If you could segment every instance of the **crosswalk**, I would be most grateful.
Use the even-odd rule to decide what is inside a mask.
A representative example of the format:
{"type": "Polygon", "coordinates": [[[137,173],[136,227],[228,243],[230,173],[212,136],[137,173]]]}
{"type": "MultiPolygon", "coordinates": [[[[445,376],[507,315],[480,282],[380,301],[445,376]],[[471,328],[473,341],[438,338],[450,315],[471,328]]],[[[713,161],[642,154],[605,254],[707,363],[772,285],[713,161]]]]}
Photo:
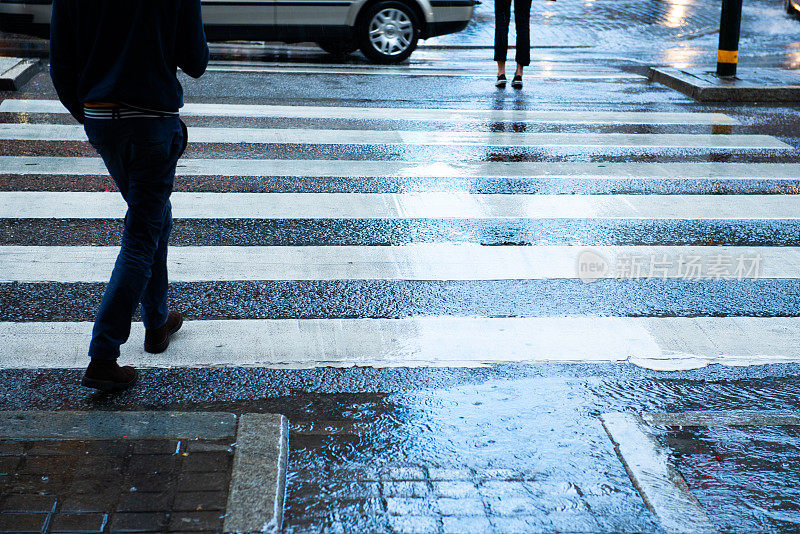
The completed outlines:
{"type": "MultiPolygon", "coordinates": [[[[797,147],[773,136],[751,133],[735,118],[718,112],[563,109],[508,109],[350,105],[285,105],[190,102],[183,111],[189,126],[190,147],[179,165],[173,203],[175,223],[170,259],[173,301],[190,319],[165,355],[144,355],[139,327],[123,350],[124,361],[141,366],[254,366],[293,369],[327,366],[420,367],[475,367],[513,362],[630,363],[658,370],[689,369],[713,364],[740,365],[799,362],[797,302],[800,287],[800,247],[795,236],[800,228],[800,166],[789,157],[797,147]]],[[[5,99],[0,108],[0,294],[0,338],[3,368],[83,368],[92,317],[116,256],[124,205],[78,125],[67,122],[66,110],[55,100],[5,99]]],[[[608,67],[585,73],[565,66],[554,79],[637,79],[608,67]]],[[[288,69],[280,65],[217,64],[217,71],[288,69]]],[[[323,64],[287,67],[294,74],[337,71],[323,64]]],[[[438,67],[418,67],[402,75],[440,75],[438,67]]],[[[452,76],[482,74],[453,68],[452,76]]],[[[340,73],[360,76],[358,67],[340,73]]]]}
{"type": "MultiPolygon", "coordinates": [[[[657,112],[628,112],[541,110],[443,109],[354,107],[217,104],[187,103],[181,110],[182,116],[221,117],[248,117],[371,120],[379,119],[401,121],[419,120],[428,121],[505,121],[531,123],[574,124],[668,124],[733,125],[739,123],[734,119],[721,113],[657,112]]],[[[67,110],[57,100],[35,100],[17,99],[0,102],[0,113],[32,113],[67,114],[67,110]]]]}
{"type": "MultiPolygon", "coordinates": [[[[173,192],[174,216],[181,219],[361,219],[532,219],[730,219],[734,220],[761,219],[796,219],[800,214],[800,206],[789,196],[761,195],[695,195],[684,198],[666,195],[584,195],[580,196],[447,193],[442,192],[389,194],[381,193],[287,193],[265,196],[259,193],[199,193],[173,192]]],[[[1,192],[0,217],[11,219],[112,219],[125,211],[125,204],[118,194],[111,192],[1,192]]]]}
{"type": "MultiPolygon", "coordinates": [[[[172,254],[171,280],[177,282],[211,281],[318,280],[509,280],[566,279],[577,278],[576,259],[584,248],[573,246],[516,246],[488,247],[479,245],[445,244],[418,244],[399,247],[376,247],[350,246],[260,247],[190,246],[176,247],[172,254]]],[[[71,246],[67,247],[5,246],[4,282],[105,282],[113,266],[118,247],[71,246]]],[[[719,258],[748,258],[748,262],[758,261],[758,271],[751,274],[768,279],[800,279],[800,247],[629,247],[592,247],[593,252],[616,264],[618,259],[635,256],[661,258],[693,257],[698,265],[707,265],[719,258]]],[[[674,263],[660,272],[660,279],[676,279],[683,275],[674,263]]],[[[610,273],[606,278],[624,278],[624,273],[610,273]]],[[[742,265],[743,270],[753,271],[752,266],[742,265]]]]}
{"type": "MultiPolygon", "coordinates": [[[[424,145],[428,146],[473,145],[484,147],[570,147],[580,150],[591,147],[686,148],[722,149],[763,149],[792,150],[791,146],[771,136],[761,135],[665,134],[527,133],[445,131],[429,132],[415,131],[346,129],[301,129],[189,127],[189,144],[214,143],[222,144],[325,145],[424,145]]],[[[17,124],[13,125],[0,125],[0,140],[47,141],[82,141],[85,137],[83,128],[78,125],[17,124]]]]}
{"type": "MultiPolygon", "coordinates": [[[[336,67],[329,64],[321,64],[305,63],[301,65],[269,62],[254,62],[238,61],[234,62],[218,61],[209,66],[210,72],[253,72],[271,74],[317,75],[324,74],[368,76],[415,77],[481,78],[493,80],[496,74],[488,63],[483,69],[476,69],[475,61],[460,65],[448,60],[445,65],[433,63],[426,65],[394,66],[358,66],[336,67]]],[[[587,66],[583,64],[568,63],[552,64],[542,61],[542,66],[529,69],[526,76],[530,79],[598,81],[643,80],[645,76],[600,66],[587,66]]]]}

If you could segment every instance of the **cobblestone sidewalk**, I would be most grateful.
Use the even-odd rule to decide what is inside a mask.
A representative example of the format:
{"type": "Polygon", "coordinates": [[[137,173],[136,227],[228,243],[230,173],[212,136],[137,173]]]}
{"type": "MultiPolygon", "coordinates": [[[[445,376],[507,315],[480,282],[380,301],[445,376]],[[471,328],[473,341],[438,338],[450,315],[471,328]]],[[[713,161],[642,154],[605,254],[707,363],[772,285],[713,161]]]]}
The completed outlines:
{"type": "Polygon", "coordinates": [[[90,533],[111,532],[196,531],[219,532],[222,528],[234,452],[232,440],[129,440],[0,442],[0,485],[3,489],[0,499],[0,532],[81,532],[90,533]]]}
{"type": "Polygon", "coordinates": [[[74,533],[135,532],[219,532],[233,530],[231,521],[258,526],[257,530],[270,523],[274,531],[279,528],[284,489],[280,482],[281,466],[286,457],[285,443],[280,439],[286,422],[279,416],[256,416],[258,425],[246,425],[232,414],[170,414],[151,412],[34,413],[15,422],[7,412],[0,417],[0,532],[74,533]],[[258,446],[258,455],[246,447],[254,440],[267,446],[258,446]],[[32,417],[38,424],[25,429],[32,417]],[[254,428],[258,435],[247,436],[254,428]]]}

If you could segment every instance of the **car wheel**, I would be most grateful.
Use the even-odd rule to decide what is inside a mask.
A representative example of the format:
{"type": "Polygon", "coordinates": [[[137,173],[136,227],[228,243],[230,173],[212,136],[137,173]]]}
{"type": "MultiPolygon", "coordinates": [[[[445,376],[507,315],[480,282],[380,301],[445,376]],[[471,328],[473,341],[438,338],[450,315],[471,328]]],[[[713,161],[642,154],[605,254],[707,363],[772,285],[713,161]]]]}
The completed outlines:
{"type": "Polygon", "coordinates": [[[402,2],[392,1],[383,1],[369,7],[363,16],[359,18],[359,23],[356,29],[360,49],[370,60],[381,63],[397,63],[407,59],[417,46],[420,28],[417,17],[411,8],[402,2]]]}
{"type": "Polygon", "coordinates": [[[330,54],[337,56],[343,56],[351,53],[357,50],[358,48],[357,44],[353,41],[349,40],[326,40],[317,42],[317,44],[321,49],[330,54]]]}

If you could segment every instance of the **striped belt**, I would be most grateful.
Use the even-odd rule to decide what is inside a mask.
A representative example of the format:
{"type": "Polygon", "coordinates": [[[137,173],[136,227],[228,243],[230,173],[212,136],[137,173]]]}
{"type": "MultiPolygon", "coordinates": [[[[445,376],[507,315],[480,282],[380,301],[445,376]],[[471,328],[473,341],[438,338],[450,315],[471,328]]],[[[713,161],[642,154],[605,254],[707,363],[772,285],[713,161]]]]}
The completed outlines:
{"type": "Polygon", "coordinates": [[[175,117],[179,116],[179,112],[171,112],[156,110],[150,110],[132,107],[124,104],[104,103],[86,103],[84,106],[84,114],[86,119],[99,119],[103,120],[133,118],[152,118],[175,117]]]}

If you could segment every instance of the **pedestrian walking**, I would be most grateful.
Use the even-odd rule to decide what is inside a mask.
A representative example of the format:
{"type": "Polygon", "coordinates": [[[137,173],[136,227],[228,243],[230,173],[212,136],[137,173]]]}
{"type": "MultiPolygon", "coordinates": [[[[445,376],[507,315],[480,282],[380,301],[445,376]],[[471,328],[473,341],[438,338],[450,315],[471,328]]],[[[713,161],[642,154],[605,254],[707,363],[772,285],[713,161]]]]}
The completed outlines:
{"type": "MultiPolygon", "coordinates": [[[[522,89],[523,85],[522,79],[524,67],[530,65],[530,14],[532,0],[513,0],[516,37],[516,70],[511,84],[514,89],[522,89]]],[[[511,8],[512,0],[495,0],[495,28],[494,59],[499,67],[495,86],[502,89],[506,86],[505,66],[508,47],[508,36],[511,14],[511,8]]]]}
{"type": "Polygon", "coordinates": [[[140,303],[145,332],[144,350],[155,354],[166,350],[170,338],[183,324],[182,314],[168,308],[167,246],[172,224],[170,196],[173,188],[176,165],[187,144],[186,129],[179,116],[179,109],[183,104],[183,91],[176,75],[177,66],[196,79],[205,72],[209,56],[201,15],[200,0],[54,0],[51,19],[50,74],[60,100],[75,118],[82,123],[89,141],[99,154],[127,204],[120,250],[94,324],[89,350],[90,361],[82,381],[84,386],[105,391],[124,389],[136,383],[137,371],[131,366],[118,366],[120,346],[128,340],[133,314],[140,303]]]}

